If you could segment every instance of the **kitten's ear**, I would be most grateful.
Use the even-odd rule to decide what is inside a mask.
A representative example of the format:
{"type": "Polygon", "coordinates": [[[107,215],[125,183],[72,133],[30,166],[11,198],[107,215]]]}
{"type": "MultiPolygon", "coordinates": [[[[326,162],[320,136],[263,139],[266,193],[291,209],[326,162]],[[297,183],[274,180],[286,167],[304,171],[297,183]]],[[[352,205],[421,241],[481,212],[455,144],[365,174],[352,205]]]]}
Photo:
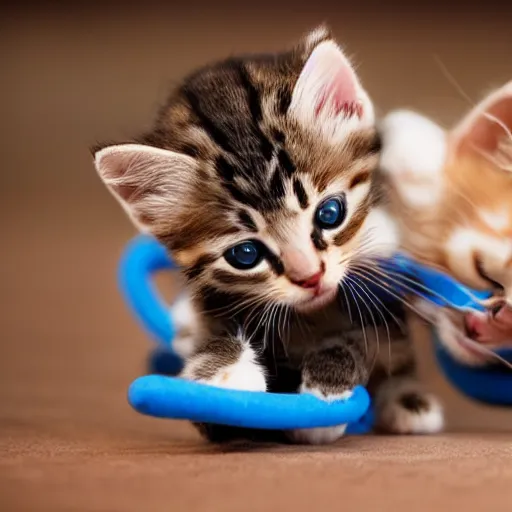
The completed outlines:
{"type": "Polygon", "coordinates": [[[122,144],[109,146],[95,152],[94,157],[96,170],[107,187],[123,207],[136,226],[142,231],[158,234],[171,228],[180,211],[180,203],[192,187],[193,168],[197,165],[195,160],[189,156],[149,146],[137,144],[122,144]]]}
{"type": "Polygon", "coordinates": [[[372,102],[363,88],[350,62],[341,49],[325,30],[317,29],[307,37],[305,47],[309,55],[296,83],[292,95],[289,113],[305,126],[318,130],[329,140],[335,143],[340,141],[351,131],[371,126],[374,122],[374,112],[372,102]]]}
{"type": "Polygon", "coordinates": [[[495,156],[506,143],[509,147],[512,142],[512,81],[490,94],[466,115],[463,119],[452,131],[450,135],[450,142],[454,155],[470,151],[475,151],[490,156],[495,156]]]}

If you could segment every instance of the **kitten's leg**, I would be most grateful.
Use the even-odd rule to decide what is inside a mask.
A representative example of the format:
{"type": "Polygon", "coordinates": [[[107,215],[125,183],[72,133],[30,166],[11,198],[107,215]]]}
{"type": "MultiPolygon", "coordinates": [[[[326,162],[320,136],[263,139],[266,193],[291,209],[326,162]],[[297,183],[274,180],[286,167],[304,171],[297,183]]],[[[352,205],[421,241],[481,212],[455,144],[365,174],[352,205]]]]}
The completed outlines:
{"type": "MultiPolygon", "coordinates": [[[[267,386],[265,373],[265,368],[259,363],[257,355],[248,342],[240,334],[236,336],[226,335],[222,337],[213,337],[201,345],[187,361],[181,375],[182,378],[193,380],[215,386],[229,389],[253,391],[267,391],[267,386]]],[[[275,440],[275,432],[265,432],[221,425],[202,423],[194,424],[201,434],[210,441],[216,443],[222,443],[242,438],[261,441],[270,440],[275,440]]]]}
{"type": "MultiPolygon", "coordinates": [[[[366,383],[368,377],[364,354],[358,345],[341,339],[328,339],[321,348],[306,355],[303,361],[302,370],[302,383],[300,387],[300,393],[310,393],[322,399],[329,401],[350,398],[353,388],[357,385],[366,383]]],[[[311,444],[326,444],[334,442],[344,434],[347,425],[340,425],[332,427],[292,430],[288,434],[291,440],[298,443],[311,444]]]]}
{"type": "Polygon", "coordinates": [[[425,390],[417,378],[413,347],[408,336],[399,336],[395,334],[391,342],[390,352],[391,360],[387,360],[387,354],[380,359],[370,378],[369,389],[373,396],[375,412],[375,427],[377,431],[396,434],[431,434],[441,431],[444,423],[443,411],[440,403],[436,397],[425,390]]]}

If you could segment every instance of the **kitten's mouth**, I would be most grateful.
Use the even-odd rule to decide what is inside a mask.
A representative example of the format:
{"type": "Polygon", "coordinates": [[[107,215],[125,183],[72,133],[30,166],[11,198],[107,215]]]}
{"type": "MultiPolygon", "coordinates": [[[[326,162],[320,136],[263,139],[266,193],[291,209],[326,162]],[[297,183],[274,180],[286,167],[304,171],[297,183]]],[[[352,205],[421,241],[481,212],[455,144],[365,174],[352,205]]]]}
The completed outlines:
{"type": "Polygon", "coordinates": [[[464,318],[466,334],[469,338],[483,345],[495,347],[512,346],[512,309],[511,305],[501,304],[491,311],[480,313],[481,312],[467,313],[464,318]]]}
{"type": "Polygon", "coordinates": [[[337,292],[337,288],[336,287],[332,288],[326,288],[317,290],[314,295],[307,299],[302,301],[295,304],[295,309],[300,312],[305,313],[314,311],[319,309],[331,302],[336,298],[337,292]]]}

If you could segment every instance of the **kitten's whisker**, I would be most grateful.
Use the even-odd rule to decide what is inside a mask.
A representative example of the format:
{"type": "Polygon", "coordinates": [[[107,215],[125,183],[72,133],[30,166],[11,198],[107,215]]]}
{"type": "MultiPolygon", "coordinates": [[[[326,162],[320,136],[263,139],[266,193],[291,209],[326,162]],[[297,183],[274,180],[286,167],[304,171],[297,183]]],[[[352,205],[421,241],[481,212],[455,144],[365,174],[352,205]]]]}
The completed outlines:
{"type": "MultiPolygon", "coordinates": [[[[392,373],[391,372],[391,336],[388,323],[386,319],[384,314],[377,304],[373,301],[370,295],[366,292],[364,288],[366,288],[371,294],[375,296],[366,283],[354,278],[353,281],[366,296],[383,320],[387,335],[388,343],[388,374],[392,373]]],[[[377,360],[378,360],[378,355],[380,351],[380,346],[378,338],[377,341],[377,351],[372,364],[371,370],[373,370],[377,360]]]]}
{"type": "Polygon", "coordinates": [[[259,318],[253,333],[254,336],[258,335],[261,325],[265,326],[264,327],[263,336],[263,348],[267,347],[267,341],[268,329],[267,331],[268,324],[264,324],[268,316],[270,311],[274,304],[273,302],[268,302],[264,307],[259,318]]]}
{"type": "MultiPolygon", "coordinates": [[[[385,270],[377,266],[373,267],[368,267],[359,266],[358,268],[362,269],[364,268],[368,271],[373,272],[378,276],[383,278],[403,288],[410,293],[417,296],[421,296],[418,290],[418,288],[427,293],[443,301],[446,301],[445,297],[437,292],[417,281],[390,269],[385,270]],[[414,286],[411,286],[407,283],[410,283],[414,286]]],[[[392,290],[391,286],[389,286],[389,290],[392,290]]],[[[476,300],[479,300],[475,297],[476,300]]],[[[356,268],[355,264],[354,268],[356,268]]]]}
{"type": "MultiPolygon", "coordinates": [[[[351,284],[354,292],[362,302],[369,314],[373,324],[375,336],[376,346],[376,355],[378,354],[380,347],[380,343],[379,334],[375,318],[371,309],[363,298],[359,293],[356,288],[357,282],[351,278],[347,278],[347,282],[351,284]]],[[[368,347],[367,343],[365,347],[366,349],[366,355],[368,355],[368,347]]],[[[372,370],[376,360],[376,356],[372,364],[372,370]]],[[[358,286],[359,290],[362,287],[358,286]]]]}
{"type": "Polygon", "coordinates": [[[348,312],[350,324],[353,325],[353,318],[349,300],[344,286],[342,281],[340,284],[339,282],[339,287],[342,291],[344,295],[345,301],[345,305],[348,312]]]}
{"type": "Polygon", "coordinates": [[[409,302],[403,297],[394,292],[391,288],[384,286],[371,275],[367,275],[365,271],[367,269],[360,269],[361,277],[367,281],[377,286],[385,292],[399,301],[411,310],[417,314],[420,318],[424,319],[427,323],[431,323],[429,319],[419,310],[409,302]]]}
{"type": "Polygon", "coordinates": [[[221,314],[224,312],[228,312],[233,315],[241,312],[246,308],[251,306],[254,302],[266,300],[264,299],[266,298],[258,296],[253,296],[255,297],[243,298],[240,300],[221,307],[209,310],[209,314],[210,313],[214,315],[221,314]]]}
{"type": "Polygon", "coordinates": [[[368,341],[365,326],[365,324],[363,320],[363,316],[360,308],[355,297],[355,295],[349,282],[347,280],[346,284],[349,291],[352,296],[355,305],[357,309],[360,320],[360,325],[363,332],[363,334],[365,345],[365,352],[367,355],[368,351],[368,341]]]}
{"type": "MultiPolygon", "coordinates": [[[[406,330],[404,325],[392,312],[386,305],[371,289],[366,283],[360,283],[365,285],[367,290],[381,306],[390,316],[394,321],[400,330],[404,335],[406,330]]],[[[359,277],[364,277],[357,271],[360,269],[355,269],[350,272],[359,277]]]]}
{"type": "MultiPolygon", "coordinates": [[[[362,281],[360,276],[357,273],[355,277],[360,277],[360,279],[355,279],[354,277],[354,282],[356,282],[361,290],[367,297],[381,317],[385,325],[387,332],[388,340],[391,337],[387,320],[384,313],[381,308],[381,307],[393,318],[397,321],[396,317],[394,316],[374,292],[369,288],[368,284],[362,281]]],[[[401,329],[401,323],[397,322],[397,324],[401,329]]]]}
{"type": "Polygon", "coordinates": [[[445,77],[459,94],[471,107],[475,107],[476,105],[475,103],[462,87],[459,82],[455,79],[454,75],[450,72],[437,54],[434,54],[434,58],[438,64],[441,70],[445,77]]]}

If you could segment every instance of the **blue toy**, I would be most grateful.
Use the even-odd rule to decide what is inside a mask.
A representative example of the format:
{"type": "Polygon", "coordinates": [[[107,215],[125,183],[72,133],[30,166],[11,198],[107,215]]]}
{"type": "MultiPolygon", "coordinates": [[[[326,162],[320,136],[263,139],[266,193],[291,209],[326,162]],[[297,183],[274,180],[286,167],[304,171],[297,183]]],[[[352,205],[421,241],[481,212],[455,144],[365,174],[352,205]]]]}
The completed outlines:
{"type": "MultiPolygon", "coordinates": [[[[347,433],[364,434],[371,430],[373,419],[369,396],[364,388],[358,386],[349,400],[327,402],[310,395],[298,394],[281,394],[227,390],[164,375],[148,375],[135,380],[130,387],[128,395],[129,404],[140,413],[163,418],[186,419],[198,422],[213,423],[247,428],[284,430],[298,428],[324,427],[348,423],[347,433]]],[[[152,281],[153,275],[160,271],[177,269],[164,248],[152,237],[139,235],[127,246],[120,263],[118,276],[121,290],[133,313],[161,348],[152,355],[151,367],[158,373],[177,375],[183,365],[180,359],[171,349],[175,332],[170,308],[160,297],[152,281]]],[[[469,290],[448,276],[420,265],[402,255],[397,255],[392,261],[382,263],[416,283],[416,292],[436,304],[446,305],[463,310],[482,309],[481,303],[490,293],[469,290]]],[[[512,375],[493,369],[478,370],[459,365],[437,344],[436,353],[441,367],[450,381],[461,391],[472,398],[489,403],[512,406],[512,375]]],[[[512,361],[512,350],[500,354],[512,361]]],[[[402,292],[394,284],[392,292],[402,292]]]]}

